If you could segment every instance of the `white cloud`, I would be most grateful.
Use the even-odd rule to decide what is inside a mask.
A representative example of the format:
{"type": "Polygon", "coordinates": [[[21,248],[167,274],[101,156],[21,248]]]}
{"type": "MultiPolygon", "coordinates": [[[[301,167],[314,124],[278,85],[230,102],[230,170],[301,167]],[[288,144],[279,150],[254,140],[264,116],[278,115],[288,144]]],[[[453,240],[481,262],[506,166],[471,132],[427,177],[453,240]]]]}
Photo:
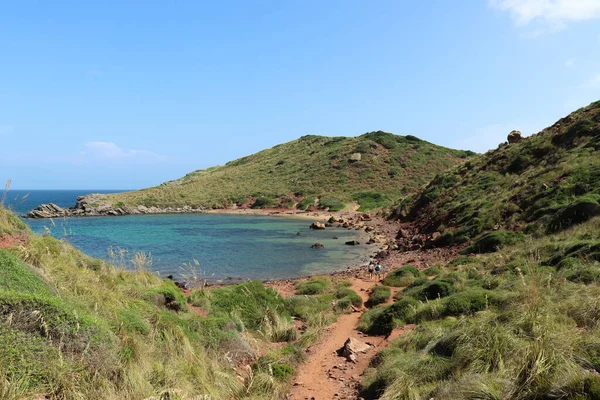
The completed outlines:
{"type": "Polygon", "coordinates": [[[590,20],[600,17],[600,1],[596,0],[490,0],[490,6],[510,13],[517,25],[526,25],[532,22],[541,22],[553,28],[562,28],[566,26],[567,22],[573,21],[590,20]]]}
{"type": "Polygon", "coordinates": [[[96,141],[85,143],[86,150],[80,153],[82,156],[86,157],[90,156],[98,158],[103,158],[117,160],[134,160],[132,159],[140,160],[161,161],[165,159],[165,157],[148,150],[125,149],[112,142],[107,142],[96,141]]]}

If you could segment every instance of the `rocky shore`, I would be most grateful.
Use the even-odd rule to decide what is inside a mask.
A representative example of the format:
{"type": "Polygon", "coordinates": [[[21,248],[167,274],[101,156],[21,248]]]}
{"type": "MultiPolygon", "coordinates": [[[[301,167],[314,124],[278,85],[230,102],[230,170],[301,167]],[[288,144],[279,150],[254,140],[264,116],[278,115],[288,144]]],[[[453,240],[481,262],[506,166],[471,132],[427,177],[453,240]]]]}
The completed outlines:
{"type": "Polygon", "coordinates": [[[169,207],[163,208],[154,206],[148,207],[140,205],[134,207],[103,204],[103,195],[93,194],[78,197],[76,205],[69,208],[64,208],[52,203],[42,204],[23,217],[36,219],[47,218],[78,217],[97,216],[117,216],[143,214],[167,214],[190,213],[200,213],[205,211],[202,207],[195,208],[190,206],[176,207],[169,207]]]}

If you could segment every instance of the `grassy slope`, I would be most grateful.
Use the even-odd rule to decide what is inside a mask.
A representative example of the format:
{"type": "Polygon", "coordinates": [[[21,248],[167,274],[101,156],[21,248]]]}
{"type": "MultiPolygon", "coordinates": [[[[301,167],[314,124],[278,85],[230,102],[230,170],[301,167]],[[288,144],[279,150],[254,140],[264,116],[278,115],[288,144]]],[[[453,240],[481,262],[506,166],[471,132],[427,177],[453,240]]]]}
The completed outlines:
{"type": "Polygon", "coordinates": [[[425,184],[438,172],[448,169],[473,154],[469,152],[453,150],[434,145],[411,136],[398,136],[382,132],[373,132],[355,138],[308,136],[230,162],[223,166],[219,166],[193,172],[180,179],[151,188],[107,197],[106,202],[110,205],[182,206],[186,205],[210,208],[221,208],[239,205],[260,199],[256,206],[268,206],[277,205],[291,206],[305,199],[301,206],[312,204],[317,196],[322,196],[321,203],[325,206],[340,208],[353,201],[359,201],[364,209],[387,206],[404,195],[412,193],[425,184]],[[360,152],[363,158],[357,162],[349,162],[350,155],[360,152]]]}
{"type": "Polygon", "coordinates": [[[399,339],[375,358],[363,382],[363,398],[372,399],[600,399],[600,217],[593,217],[600,198],[600,101],[572,114],[539,134],[516,145],[505,146],[473,159],[463,166],[437,177],[412,203],[408,202],[396,210],[425,230],[446,232],[438,245],[467,240],[500,225],[507,229],[481,235],[467,250],[489,254],[456,258],[446,265],[437,265],[431,281],[409,265],[387,276],[386,285],[406,286],[392,305],[375,307],[361,317],[359,329],[369,333],[388,334],[400,323],[417,323],[417,329],[399,339]]]}
{"type": "Polygon", "coordinates": [[[309,345],[319,338],[325,326],[334,321],[338,313],[349,312],[358,295],[343,287],[343,282],[323,280],[321,295],[284,300],[272,289],[267,289],[259,282],[250,282],[207,291],[195,290],[186,299],[171,281],[160,279],[146,270],[150,261],[140,254],[128,261],[117,254],[112,264],[88,257],[64,242],[50,237],[36,236],[14,215],[0,207],[0,243],[9,243],[12,247],[0,250],[0,398],[9,400],[44,397],[55,399],[188,399],[209,397],[213,399],[280,399],[289,385],[295,367],[303,358],[309,345]],[[304,323],[305,329],[300,333],[293,327],[292,315],[304,323]],[[207,315],[200,316],[189,307],[201,307],[207,315]]]}
{"type": "Polygon", "coordinates": [[[526,241],[491,254],[459,258],[440,268],[442,273],[433,280],[416,280],[399,295],[393,306],[382,306],[372,309],[361,318],[360,329],[368,332],[386,334],[396,325],[404,323],[417,323],[415,330],[395,341],[374,360],[363,381],[363,398],[387,400],[416,399],[600,399],[600,218],[596,218],[561,233],[526,241]]]}
{"type": "Polygon", "coordinates": [[[465,164],[437,176],[419,195],[412,199],[406,199],[395,212],[406,220],[414,221],[421,232],[438,232],[445,234],[440,240],[440,244],[461,243],[491,229],[501,227],[510,230],[521,230],[544,233],[556,232],[582,220],[599,209],[600,189],[600,102],[596,102],[569,115],[543,131],[516,144],[501,146],[497,149],[471,159],[465,164]]]}

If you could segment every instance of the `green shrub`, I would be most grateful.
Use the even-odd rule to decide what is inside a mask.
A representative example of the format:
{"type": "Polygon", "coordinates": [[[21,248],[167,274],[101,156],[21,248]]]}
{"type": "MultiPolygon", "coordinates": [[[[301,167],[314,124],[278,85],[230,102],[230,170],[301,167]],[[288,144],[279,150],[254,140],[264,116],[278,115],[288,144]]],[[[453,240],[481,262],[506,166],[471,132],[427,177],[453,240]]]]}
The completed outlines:
{"type": "Polygon", "coordinates": [[[258,197],[254,202],[252,206],[252,208],[256,209],[273,207],[277,204],[274,202],[276,201],[271,198],[265,197],[258,197]]]}
{"type": "Polygon", "coordinates": [[[412,322],[415,318],[415,313],[421,303],[412,298],[406,297],[388,306],[381,306],[373,308],[364,313],[359,320],[358,329],[363,332],[374,335],[389,335],[399,322],[412,322]]]}
{"type": "Polygon", "coordinates": [[[172,281],[163,280],[161,287],[146,290],[145,295],[145,299],[154,303],[155,305],[163,307],[173,311],[179,311],[188,310],[186,305],[187,301],[181,292],[172,281]]]}
{"type": "Polygon", "coordinates": [[[286,380],[287,379],[293,375],[294,371],[293,367],[288,364],[282,363],[276,363],[272,365],[273,376],[277,378],[282,380],[286,380]]]}
{"type": "Polygon", "coordinates": [[[324,279],[318,278],[314,278],[304,281],[298,282],[296,285],[296,295],[312,295],[321,294],[330,286],[330,282],[324,279]]]}
{"type": "Polygon", "coordinates": [[[375,286],[372,290],[367,301],[364,305],[370,308],[384,303],[388,301],[391,295],[390,287],[384,286],[375,286]]]}
{"type": "Polygon", "coordinates": [[[477,253],[491,253],[506,245],[513,244],[522,238],[522,234],[503,230],[496,231],[485,234],[476,240],[467,248],[461,251],[462,255],[477,253]]]}
{"type": "Polygon", "coordinates": [[[121,326],[125,331],[130,332],[135,332],[139,333],[143,335],[147,335],[150,331],[149,327],[140,316],[139,314],[133,311],[125,310],[119,310],[119,318],[121,326]]]}
{"type": "Polygon", "coordinates": [[[370,191],[372,192],[364,192],[353,194],[352,198],[359,203],[360,207],[357,211],[368,211],[374,209],[382,208],[390,205],[391,202],[384,194],[376,192],[370,191]]]}
{"type": "Polygon", "coordinates": [[[458,293],[451,296],[446,300],[443,314],[445,315],[456,316],[466,314],[471,314],[485,309],[488,302],[487,295],[488,297],[488,292],[483,290],[470,290],[464,292],[458,293]]]}
{"type": "Polygon", "coordinates": [[[340,300],[340,301],[344,300],[345,302],[349,302],[350,305],[359,308],[362,306],[362,298],[353,290],[346,287],[342,287],[337,289],[336,294],[336,298],[340,300]]]}
{"type": "Polygon", "coordinates": [[[301,296],[295,296],[285,299],[286,308],[292,316],[297,317],[306,322],[313,316],[330,309],[333,296],[324,295],[320,296],[308,297],[303,295],[301,296]]]}
{"type": "Polygon", "coordinates": [[[406,286],[413,282],[416,278],[421,277],[424,275],[413,266],[408,265],[400,268],[388,274],[384,280],[383,279],[383,283],[388,286],[399,287],[406,286]]]}
{"type": "Polygon", "coordinates": [[[428,277],[440,275],[442,272],[442,270],[438,267],[431,267],[426,269],[422,272],[428,277]]]}
{"type": "Polygon", "coordinates": [[[22,293],[44,295],[51,295],[52,291],[46,282],[35,272],[6,250],[0,248],[0,289],[9,290],[22,293]]]}
{"type": "Polygon", "coordinates": [[[456,290],[453,284],[449,282],[441,280],[437,280],[431,282],[419,290],[415,295],[418,299],[423,301],[430,300],[447,297],[456,292],[456,290]]]}
{"type": "Polygon", "coordinates": [[[210,316],[229,316],[233,314],[237,314],[246,328],[257,330],[263,329],[266,316],[272,321],[278,320],[289,321],[290,317],[283,299],[273,288],[265,288],[261,282],[257,281],[251,281],[246,283],[227,286],[203,292],[207,299],[207,308],[210,316]]]}
{"type": "Polygon", "coordinates": [[[600,204],[595,199],[587,198],[582,198],[559,210],[554,216],[548,226],[548,233],[554,233],[566,229],[574,225],[584,222],[593,217],[600,215],[600,204]]]}
{"type": "Polygon", "coordinates": [[[297,207],[301,210],[306,210],[309,206],[314,205],[315,199],[313,198],[304,198],[299,202],[297,207]]]}
{"type": "Polygon", "coordinates": [[[345,203],[337,199],[333,198],[325,197],[327,198],[320,198],[319,203],[320,207],[324,208],[328,208],[331,211],[339,211],[345,208],[345,203]]]}

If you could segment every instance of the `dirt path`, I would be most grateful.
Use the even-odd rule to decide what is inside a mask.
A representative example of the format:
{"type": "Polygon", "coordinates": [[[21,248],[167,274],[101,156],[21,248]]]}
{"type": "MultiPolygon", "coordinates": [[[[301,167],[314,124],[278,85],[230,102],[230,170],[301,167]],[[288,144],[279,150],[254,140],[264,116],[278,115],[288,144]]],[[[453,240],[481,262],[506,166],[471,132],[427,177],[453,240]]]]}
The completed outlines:
{"type": "MultiPolygon", "coordinates": [[[[300,400],[311,399],[320,400],[343,399],[356,399],[358,386],[363,372],[368,366],[370,359],[393,339],[404,333],[406,329],[396,329],[388,339],[381,337],[371,337],[360,332],[355,329],[362,312],[355,312],[350,314],[341,315],[336,322],[326,329],[322,340],[309,349],[307,361],[299,366],[298,373],[293,387],[287,398],[291,400],[300,400]],[[359,355],[356,363],[349,362],[343,357],[337,356],[337,350],[342,347],[345,341],[351,337],[360,340],[373,346],[366,353],[359,355]]],[[[368,291],[376,282],[353,277],[351,288],[355,291],[366,301],[368,297],[368,291]]]]}

